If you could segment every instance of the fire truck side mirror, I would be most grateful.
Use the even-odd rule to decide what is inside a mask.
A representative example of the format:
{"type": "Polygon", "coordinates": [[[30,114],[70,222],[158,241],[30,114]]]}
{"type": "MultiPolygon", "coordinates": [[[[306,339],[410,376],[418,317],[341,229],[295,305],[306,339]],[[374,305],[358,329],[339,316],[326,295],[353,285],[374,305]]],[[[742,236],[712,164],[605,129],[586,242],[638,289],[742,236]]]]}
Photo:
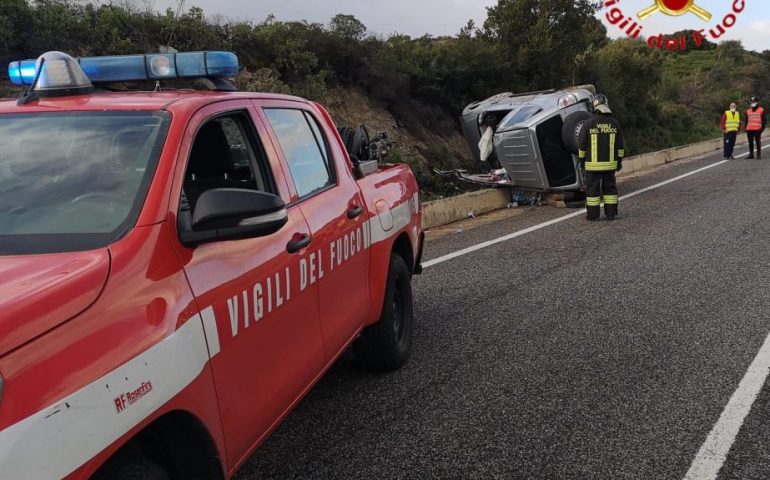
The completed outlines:
{"type": "Polygon", "coordinates": [[[230,188],[208,190],[202,193],[195,204],[192,221],[192,231],[181,233],[183,243],[188,246],[214,241],[229,240],[267,236],[278,231],[289,221],[285,203],[277,196],[270,193],[253,190],[230,188]]]}

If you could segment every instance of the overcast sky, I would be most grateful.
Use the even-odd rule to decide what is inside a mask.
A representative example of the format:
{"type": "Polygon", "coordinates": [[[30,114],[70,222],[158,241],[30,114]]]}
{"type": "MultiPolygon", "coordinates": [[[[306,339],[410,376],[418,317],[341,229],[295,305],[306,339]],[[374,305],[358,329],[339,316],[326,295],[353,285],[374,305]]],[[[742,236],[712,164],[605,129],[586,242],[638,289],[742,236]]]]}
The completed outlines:
{"type": "MultiPolygon", "coordinates": [[[[261,21],[270,14],[274,14],[279,20],[303,20],[327,24],[332,17],[339,13],[351,14],[363,22],[372,33],[387,34],[396,32],[416,36],[428,33],[436,36],[457,34],[470,18],[480,26],[486,17],[486,7],[495,4],[497,0],[307,0],[184,0],[184,9],[194,6],[202,7],[206,14],[221,14],[228,18],[261,21]]],[[[164,9],[169,6],[176,8],[179,0],[153,0],[157,8],[164,9]]]]}
{"type": "MultiPolygon", "coordinates": [[[[414,36],[420,36],[426,33],[436,36],[456,34],[472,18],[480,27],[486,17],[486,7],[496,4],[495,0],[258,0],[184,0],[184,10],[194,6],[200,6],[207,15],[218,14],[233,20],[248,20],[259,22],[272,13],[280,20],[304,20],[326,24],[337,13],[353,14],[366,25],[370,32],[379,34],[402,33],[414,36]]],[[[746,0],[747,5],[744,13],[740,15],[738,23],[724,38],[742,40],[747,48],[761,51],[770,49],[770,8],[767,0],[746,0]]],[[[684,28],[700,28],[715,24],[727,14],[733,2],[726,0],[696,0],[695,4],[709,11],[715,16],[707,25],[690,13],[676,18],[658,14],[652,16],[645,24],[644,33],[650,35],[675,31],[684,28]]],[[[635,15],[637,11],[653,4],[655,0],[625,0],[619,3],[627,15],[635,15]]],[[[179,0],[149,0],[157,9],[164,10],[168,7],[176,8],[179,0]]],[[[609,27],[610,36],[619,37],[622,33],[615,28],[609,27]]]]}

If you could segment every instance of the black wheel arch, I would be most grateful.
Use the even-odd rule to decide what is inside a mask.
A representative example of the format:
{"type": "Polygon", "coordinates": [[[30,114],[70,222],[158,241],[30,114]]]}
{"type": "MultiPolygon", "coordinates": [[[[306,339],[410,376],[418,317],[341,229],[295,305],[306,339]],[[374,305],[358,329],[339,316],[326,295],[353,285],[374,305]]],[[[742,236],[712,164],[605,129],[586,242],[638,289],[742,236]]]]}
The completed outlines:
{"type": "Polygon", "coordinates": [[[147,458],[164,468],[172,480],[224,480],[223,466],[215,444],[207,429],[200,420],[188,412],[182,411],[174,411],[163,415],[144,428],[105,462],[92,477],[93,480],[106,480],[110,478],[115,469],[138,458],[147,458]]]}
{"type": "Polygon", "coordinates": [[[409,236],[406,232],[402,232],[396,239],[393,245],[392,252],[397,254],[403,258],[411,274],[415,274],[415,263],[414,254],[412,246],[412,242],[409,236]]]}

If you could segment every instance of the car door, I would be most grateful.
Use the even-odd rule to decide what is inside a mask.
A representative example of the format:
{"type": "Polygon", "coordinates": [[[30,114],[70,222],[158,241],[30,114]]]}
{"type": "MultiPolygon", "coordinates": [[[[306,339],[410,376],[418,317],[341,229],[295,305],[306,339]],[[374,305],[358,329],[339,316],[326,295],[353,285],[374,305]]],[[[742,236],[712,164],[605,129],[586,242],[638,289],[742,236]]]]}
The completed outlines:
{"type": "Polygon", "coordinates": [[[344,158],[338,144],[330,142],[330,134],[311,107],[290,102],[273,102],[262,104],[262,113],[271,129],[276,148],[280,151],[291,177],[290,188],[294,189],[294,199],[302,211],[312,233],[312,246],[310,255],[316,255],[320,293],[319,313],[327,360],[335,358],[361,328],[369,307],[369,262],[367,214],[362,196],[349,168],[340,161],[344,158]]]}
{"type": "MultiPolygon", "coordinates": [[[[188,247],[177,240],[175,244],[203,318],[220,408],[229,464],[233,465],[266,434],[315,379],[325,364],[318,312],[318,283],[300,285],[301,244],[311,233],[299,207],[289,205],[288,222],[278,233],[259,238],[217,242],[188,247]]],[[[180,229],[186,228],[186,216],[194,211],[196,198],[209,188],[242,188],[274,192],[288,202],[291,195],[277,157],[269,141],[264,143],[265,131],[249,100],[210,107],[194,116],[183,143],[190,148],[180,153],[180,165],[185,165],[184,177],[176,191],[176,199],[180,204],[177,223],[180,229]]]]}

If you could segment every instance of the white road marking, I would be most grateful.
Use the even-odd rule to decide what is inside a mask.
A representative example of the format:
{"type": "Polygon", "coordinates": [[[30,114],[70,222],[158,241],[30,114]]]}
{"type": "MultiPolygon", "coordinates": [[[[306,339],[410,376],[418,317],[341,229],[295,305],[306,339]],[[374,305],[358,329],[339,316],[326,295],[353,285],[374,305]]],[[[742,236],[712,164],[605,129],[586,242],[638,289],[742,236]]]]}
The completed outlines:
{"type": "Polygon", "coordinates": [[[423,262],[423,269],[425,269],[474,252],[527,234],[562,222],[581,215],[585,215],[585,212],[581,210],[528,228],[494,239],[480,243],[428,261],[423,262]]]}
{"type": "MultiPolygon", "coordinates": [[[[504,236],[480,243],[434,259],[422,262],[423,270],[445,262],[489,247],[545,228],[577,217],[585,214],[584,210],[580,210],[575,212],[504,236]]],[[[650,191],[683,179],[729,162],[729,160],[723,160],[665,181],[623,196],[618,199],[624,200],[650,191]]],[[[735,157],[740,158],[748,156],[748,152],[735,157]]],[[[770,145],[763,148],[770,148],[770,145]]]]}
{"type": "Polygon", "coordinates": [[[685,476],[685,480],[709,480],[716,479],[739,432],[766,380],[770,371],[770,336],[769,334],[759,352],[749,367],[745,375],[697,454],[689,470],[685,476]]]}
{"type": "MultiPolygon", "coordinates": [[[[759,351],[715,424],[697,454],[683,480],[715,480],[723,466],[739,432],[755,401],[765,383],[770,372],[770,335],[768,335],[759,351]]],[[[747,152],[737,158],[749,156],[747,152]]],[[[770,147],[766,145],[763,150],[770,147]]]]}
{"type": "MultiPolygon", "coordinates": [[[[758,395],[765,383],[770,372],[770,335],[768,335],[762,347],[754,360],[696,456],[684,480],[712,480],[716,479],[739,432],[758,395]]],[[[574,218],[584,214],[582,210],[504,236],[481,243],[423,263],[423,268],[431,267],[474,252],[574,218]]],[[[728,162],[728,160],[723,160],[620,197],[622,201],[697,174],[728,162]]],[[[742,158],[749,156],[747,152],[735,157],[742,158]]],[[[770,148],[769,144],[762,149],[770,148]]]]}
{"type": "Polygon", "coordinates": [[[675,182],[685,178],[702,172],[709,169],[723,164],[728,162],[730,160],[723,160],[718,162],[696,170],[687,173],[660,183],[642,189],[623,196],[619,197],[619,200],[624,200],[647,192],[661,187],[675,182]]]}
{"type": "MultiPolygon", "coordinates": [[[[571,219],[580,216],[585,215],[585,211],[582,209],[577,211],[537,225],[500,237],[474,245],[458,251],[427,261],[423,262],[423,268],[425,269],[491,246],[500,243],[528,234],[571,219]]],[[[680,176],[620,197],[620,201],[661,187],[677,181],[723,164],[728,160],[723,160],[680,176]]]]}

